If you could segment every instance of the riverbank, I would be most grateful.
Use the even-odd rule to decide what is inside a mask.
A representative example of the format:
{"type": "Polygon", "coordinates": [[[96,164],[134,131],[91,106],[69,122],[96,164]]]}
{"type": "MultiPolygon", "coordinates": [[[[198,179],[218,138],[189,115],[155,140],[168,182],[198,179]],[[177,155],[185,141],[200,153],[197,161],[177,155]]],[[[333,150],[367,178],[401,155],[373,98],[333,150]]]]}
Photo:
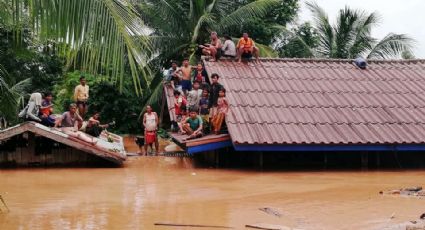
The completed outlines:
{"type": "Polygon", "coordinates": [[[336,171],[284,172],[268,172],[198,168],[194,168],[191,158],[163,157],[134,157],[127,160],[125,168],[65,169],[34,169],[0,170],[0,191],[11,210],[11,213],[0,214],[0,229],[171,229],[166,227],[154,226],[154,222],[162,222],[232,226],[236,229],[244,229],[244,225],[259,222],[283,225],[299,229],[405,229],[398,225],[418,218],[425,210],[425,199],[384,196],[380,195],[379,191],[388,189],[413,186],[422,186],[425,171],[392,171],[385,172],[363,171],[342,172],[336,171]],[[282,213],[281,218],[259,211],[264,207],[270,207],[282,213]]]}

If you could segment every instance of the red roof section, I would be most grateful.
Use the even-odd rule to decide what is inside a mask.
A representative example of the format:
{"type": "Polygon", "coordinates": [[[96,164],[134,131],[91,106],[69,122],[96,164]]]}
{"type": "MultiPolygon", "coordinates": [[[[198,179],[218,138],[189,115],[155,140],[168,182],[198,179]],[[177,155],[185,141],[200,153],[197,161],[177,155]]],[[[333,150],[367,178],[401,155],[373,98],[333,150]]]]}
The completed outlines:
{"type": "Polygon", "coordinates": [[[232,140],[236,144],[397,144],[410,144],[425,143],[425,60],[395,61],[369,61],[367,69],[363,70],[355,66],[351,60],[286,59],[263,59],[258,63],[238,63],[233,61],[205,62],[208,74],[217,73],[221,76],[220,81],[225,87],[231,108],[226,121],[232,140]]]}

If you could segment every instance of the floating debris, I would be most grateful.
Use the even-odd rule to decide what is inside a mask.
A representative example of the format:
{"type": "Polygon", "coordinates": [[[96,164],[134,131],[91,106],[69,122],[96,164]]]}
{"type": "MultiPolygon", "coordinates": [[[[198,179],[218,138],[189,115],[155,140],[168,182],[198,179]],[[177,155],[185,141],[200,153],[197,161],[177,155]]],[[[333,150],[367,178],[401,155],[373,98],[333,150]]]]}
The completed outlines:
{"type": "Polygon", "coordinates": [[[158,226],[162,226],[179,227],[186,227],[203,228],[214,228],[229,229],[233,229],[233,227],[223,226],[208,225],[192,224],[184,224],[168,223],[164,223],[160,222],[158,223],[154,223],[154,225],[158,226]]]}
{"type": "Polygon", "coordinates": [[[284,226],[272,224],[262,223],[257,223],[253,224],[249,224],[245,225],[245,227],[250,228],[258,229],[269,230],[291,230],[291,228],[284,226]]]}
{"type": "Polygon", "coordinates": [[[419,186],[415,187],[411,187],[398,189],[394,189],[385,191],[380,191],[379,193],[383,195],[392,195],[409,196],[418,197],[423,198],[421,197],[425,198],[425,190],[421,189],[423,188],[419,186]]]}
{"type": "Polygon", "coordinates": [[[278,210],[272,208],[266,207],[264,208],[259,208],[259,210],[271,215],[273,215],[279,217],[279,218],[283,216],[282,215],[278,210]]]}
{"type": "MultiPolygon", "coordinates": [[[[1,195],[0,196],[0,200],[5,208],[6,208],[7,212],[10,212],[10,210],[6,204],[6,203],[1,195]]],[[[0,212],[2,212],[2,210],[0,207],[0,212]]]]}

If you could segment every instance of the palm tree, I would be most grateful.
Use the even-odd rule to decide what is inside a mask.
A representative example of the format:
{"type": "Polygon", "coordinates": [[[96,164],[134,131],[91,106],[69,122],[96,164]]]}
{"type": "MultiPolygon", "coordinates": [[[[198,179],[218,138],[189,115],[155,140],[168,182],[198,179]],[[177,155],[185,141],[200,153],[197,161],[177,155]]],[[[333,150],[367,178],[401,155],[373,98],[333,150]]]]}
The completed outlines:
{"type": "Polygon", "coordinates": [[[390,33],[381,40],[372,37],[371,32],[372,28],[380,23],[379,17],[376,12],[368,14],[364,11],[360,10],[354,10],[346,7],[340,11],[337,17],[337,21],[335,25],[330,24],[328,16],[323,9],[314,2],[309,2],[307,6],[313,14],[313,24],[319,36],[320,41],[317,49],[317,53],[319,57],[350,59],[361,56],[372,59],[400,58],[403,51],[411,51],[415,40],[404,34],[398,34],[390,33]]]}
{"type": "Polygon", "coordinates": [[[2,0],[0,6],[0,25],[13,26],[16,31],[23,28],[25,24],[32,28],[35,39],[43,44],[47,40],[52,41],[57,45],[53,48],[62,56],[66,57],[68,62],[67,66],[77,68],[93,74],[100,74],[109,76],[122,87],[122,83],[125,71],[128,65],[132,75],[136,93],[141,94],[141,89],[147,87],[151,79],[148,64],[152,49],[147,35],[144,30],[143,22],[133,6],[131,0],[25,0],[2,0]]]}
{"type": "MultiPolygon", "coordinates": [[[[209,32],[216,31],[220,34],[227,33],[228,35],[232,27],[239,26],[249,22],[250,17],[260,17],[264,16],[280,4],[283,0],[259,0],[243,5],[239,1],[229,0],[188,0],[184,1],[180,0],[139,0],[138,8],[141,15],[147,26],[152,29],[151,39],[157,49],[158,57],[164,60],[168,60],[173,57],[179,56],[194,57],[196,45],[205,41],[209,36],[209,32]]],[[[270,48],[259,45],[263,48],[265,55],[273,55],[270,48]]]]}

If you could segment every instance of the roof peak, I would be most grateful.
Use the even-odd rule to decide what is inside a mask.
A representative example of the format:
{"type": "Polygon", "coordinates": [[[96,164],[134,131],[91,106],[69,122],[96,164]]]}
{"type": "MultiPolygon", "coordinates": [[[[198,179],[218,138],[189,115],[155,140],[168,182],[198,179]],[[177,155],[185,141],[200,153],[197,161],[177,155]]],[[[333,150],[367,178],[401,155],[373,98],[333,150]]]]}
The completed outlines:
{"type": "MultiPolygon", "coordinates": [[[[316,62],[322,62],[343,63],[352,63],[356,60],[354,59],[341,59],[321,58],[260,58],[259,60],[262,62],[272,61],[279,62],[302,62],[306,63],[311,62],[309,63],[316,62]]],[[[388,59],[384,60],[374,59],[364,59],[369,63],[425,63],[425,59],[407,59],[409,60],[401,59],[388,59]]],[[[223,59],[218,62],[218,63],[223,62],[236,62],[235,60],[231,59],[223,59]]],[[[211,62],[205,59],[204,58],[204,62],[208,62],[211,63],[211,62]]]]}

